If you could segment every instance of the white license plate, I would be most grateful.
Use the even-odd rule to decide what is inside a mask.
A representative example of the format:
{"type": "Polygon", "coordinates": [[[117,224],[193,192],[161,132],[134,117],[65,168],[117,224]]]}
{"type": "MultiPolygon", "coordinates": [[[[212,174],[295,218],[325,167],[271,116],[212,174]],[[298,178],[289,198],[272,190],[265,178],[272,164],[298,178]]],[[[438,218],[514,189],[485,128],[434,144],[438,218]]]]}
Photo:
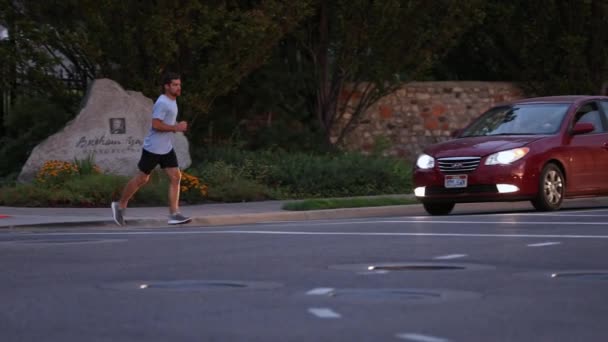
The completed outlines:
{"type": "Polygon", "coordinates": [[[467,187],[467,175],[446,175],[445,177],[444,184],[445,188],[462,188],[467,187]]]}

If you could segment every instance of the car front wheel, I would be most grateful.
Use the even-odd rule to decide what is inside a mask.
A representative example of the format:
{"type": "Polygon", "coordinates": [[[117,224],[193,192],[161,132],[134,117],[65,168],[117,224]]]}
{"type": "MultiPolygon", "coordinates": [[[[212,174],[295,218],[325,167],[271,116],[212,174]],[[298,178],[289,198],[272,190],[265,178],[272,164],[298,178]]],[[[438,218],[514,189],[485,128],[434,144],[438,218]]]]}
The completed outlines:
{"type": "Polygon", "coordinates": [[[450,213],[453,209],[455,205],[455,203],[423,203],[424,209],[431,215],[446,215],[450,213]]]}
{"type": "Polygon", "coordinates": [[[565,192],[565,180],[562,171],[554,164],[550,163],[545,166],[542,171],[539,183],[539,189],[536,198],[532,200],[532,203],[535,208],[540,211],[551,211],[558,210],[562,203],[565,192]]]}

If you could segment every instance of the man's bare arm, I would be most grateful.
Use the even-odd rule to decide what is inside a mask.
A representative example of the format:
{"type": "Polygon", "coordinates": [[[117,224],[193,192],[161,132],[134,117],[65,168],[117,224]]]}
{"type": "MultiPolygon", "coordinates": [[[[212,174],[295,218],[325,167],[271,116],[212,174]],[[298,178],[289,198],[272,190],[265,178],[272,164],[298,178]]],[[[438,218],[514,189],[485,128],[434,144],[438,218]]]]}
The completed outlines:
{"type": "Polygon", "coordinates": [[[162,120],[158,119],[153,119],[152,122],[152,128],[155,130],[163,132],[185,132],[187,129],[187,124],[184,120],[180,122],[175,125],[171,125],[165,124],[162,120]]]}

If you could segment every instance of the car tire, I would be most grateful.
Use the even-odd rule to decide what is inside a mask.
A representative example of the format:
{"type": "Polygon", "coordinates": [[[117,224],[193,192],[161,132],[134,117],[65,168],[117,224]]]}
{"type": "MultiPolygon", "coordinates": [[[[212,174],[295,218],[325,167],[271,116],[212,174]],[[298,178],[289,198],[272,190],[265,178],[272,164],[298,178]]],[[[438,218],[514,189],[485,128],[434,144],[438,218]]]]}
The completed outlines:
{"type": "Polygon", "coordinates": [[[531,202],[535,209],[539,211],[554,211],[560,209],[565,193],[565,178],[560,168],[556,165],[552,163],[548,163],[543,169],[540,176],[537,196],[531,202]]]}
{"type": "Polygon", "coordinates": [[[431,215],[448,215],[453,209],[455,205],[455,203],[423,203],[424,209],[431,215]]]}

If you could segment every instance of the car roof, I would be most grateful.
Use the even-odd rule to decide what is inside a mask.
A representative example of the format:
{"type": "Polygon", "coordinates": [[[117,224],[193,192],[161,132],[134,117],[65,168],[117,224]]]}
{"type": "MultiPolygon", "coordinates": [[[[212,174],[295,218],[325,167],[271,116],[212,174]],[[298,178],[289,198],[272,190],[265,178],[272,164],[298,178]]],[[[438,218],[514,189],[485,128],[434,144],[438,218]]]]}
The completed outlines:
{"type": "Polygon", "coordinates": [[[540,103],[576,103],[588,100],[608,100],[608,96],[584,95],[568,95],[564,96],[552,96],[540,97],[521,99],[510,102],[512,104],[540,103]]]}

